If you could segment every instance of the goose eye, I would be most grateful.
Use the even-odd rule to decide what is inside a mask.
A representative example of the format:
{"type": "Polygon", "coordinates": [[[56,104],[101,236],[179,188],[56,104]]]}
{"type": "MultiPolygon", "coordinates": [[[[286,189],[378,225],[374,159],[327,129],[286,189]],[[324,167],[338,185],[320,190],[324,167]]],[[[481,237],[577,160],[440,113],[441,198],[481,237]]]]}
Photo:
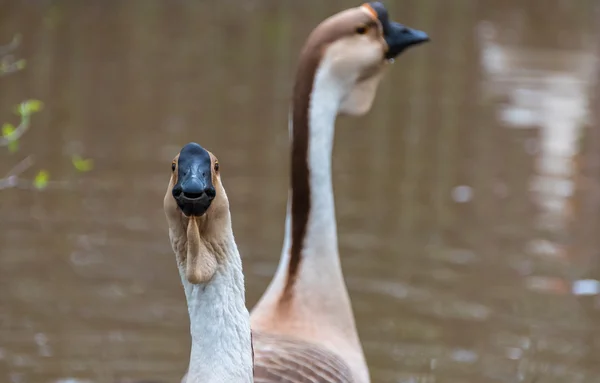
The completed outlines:
{"type": "Polygon", "coordinates": [[[369,28],[365,25],[361,25],[356,28],[356,33],[362,35],[366,33],[367,33],[368,29],[369,28]]]}
{"type": "Polygon", "coordinates": [[[217,173],[219,170],[219,163],[217,162],[216,161],[214,165],[214,169],[217,173]]]}
{"type": "Polygon", "coordinates": [[[172,164],[172,168],[171,166],[173,173],[175,171],[176,167],[176,165],[174,161],[172,164]]]}

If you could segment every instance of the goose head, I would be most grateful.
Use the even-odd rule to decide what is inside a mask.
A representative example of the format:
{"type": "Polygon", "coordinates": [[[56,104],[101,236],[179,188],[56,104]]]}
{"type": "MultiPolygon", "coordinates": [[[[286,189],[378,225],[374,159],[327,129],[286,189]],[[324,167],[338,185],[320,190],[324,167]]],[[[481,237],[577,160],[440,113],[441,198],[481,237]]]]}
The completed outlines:
{"type": "Polygon", "coordinates": [[[341,100],[339,110],[339,114],[361,115],[369,111],[385,68],[407,49],[428,42],[430,37],[425,33],[391,20],[384,5],[379,2],[370,2],[357,7],[344,10],[326,19],[317,26],[309,36],[302,52],[301,61],[305,63],[299,67],[299,76],[320,70],[326,70],[329,77],[336,81],[336,86],[342,88],[341,100]]]}
{"type": "Polygon", "coordinates": [[[221,246],[229,240],[230,226],[229,203],[220,179],[219,162],[215,156],[198,144],[192,142],[184,146],[173,160],[171,164],[171,173],[168,187],[163,202],[168,224],[172,247],[177,256],[178,265],[183,276],[187,278],[188,282],[195,284],[207,282],[211,279],[220,260],[218,258],[219,252],[214,248],[221,246]]]}

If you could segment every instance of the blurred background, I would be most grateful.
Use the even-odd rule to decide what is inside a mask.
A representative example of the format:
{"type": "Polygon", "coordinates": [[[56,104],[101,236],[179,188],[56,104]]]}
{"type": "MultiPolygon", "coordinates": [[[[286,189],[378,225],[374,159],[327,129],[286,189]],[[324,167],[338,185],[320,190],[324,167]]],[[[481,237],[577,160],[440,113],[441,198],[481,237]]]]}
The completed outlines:
{"type": "MultiPolygon", "coordinates": [[[[306,36],[324,17],[361,3],[347,0],[148,1],[0,0],[0,245],[0,381],[10,383],[73,383],[108,382],[127,377],[178,382],[188,364],[189,340],[187,309],[167,232],[162,203],[174,154],[188,141],[197,141],[219,156],[225,186],[230,199],[235,234],[245,263],[248,305],[251,309],[273,276],[282,244],[289,171],[287,114],[298,53],[306,36]]],[[[600,94],[598,49],[600,45],[600,0],[387,0],[392,18],[430,34],[432,42],[401,54],[381,86],[372,111],[364,118],[338,120],[333,163],[340,253],[373,383],[474,382],[600,383],[600,94]]]]}

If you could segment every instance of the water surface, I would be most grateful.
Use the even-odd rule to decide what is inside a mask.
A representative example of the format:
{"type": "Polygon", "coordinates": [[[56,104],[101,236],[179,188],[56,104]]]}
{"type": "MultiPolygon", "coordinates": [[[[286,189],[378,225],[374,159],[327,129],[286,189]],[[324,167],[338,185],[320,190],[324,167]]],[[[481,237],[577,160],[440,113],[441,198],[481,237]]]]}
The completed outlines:
{"type": "MultiPolygon", "coordinates": [[[[600,303],[593,287],[590,295],[577,296],[574,281],[600,278],[600,139],[598,122],[598,1],[436,0],[388,1],[390,12],[400,21],[430,33],[433,42],[401,55],[381,86],[372,111],[364,118],[338,120],[334,158],[334,182],[342,264],[374,383],[600,382],[600,303]]],[[[282,244],[288,176],[287,109],[298,51],[310,30],[324,17],[357,3],[345,1],[247,1],[243,2],[22,0],[0,2],[0,41],[7,42],[18,32],[24,40],[15,54],[27,60],[25,70],[0,78],[0,117],[13,120],[12,106],[31,97],[46,103],[14,154],[0,147],[0,175],[30,154],[36,162],[22,177],[30,180],[38,169],[47,169],[53,181],[44,192],[25,187],[0,191],[0,381],[18,383],[110,382],[123,377],[178,381],[187,366],[189,346],[186,304],[168,240],[162,205],[173,155],[188,141],[197,141],[218,155],[232,210],[235,234],[245,263],[249,308],[258,300],[274,273],[282,244]],[[94,159],[93,171],[78,175],[71,163],[72,154],[94,159]]]]}

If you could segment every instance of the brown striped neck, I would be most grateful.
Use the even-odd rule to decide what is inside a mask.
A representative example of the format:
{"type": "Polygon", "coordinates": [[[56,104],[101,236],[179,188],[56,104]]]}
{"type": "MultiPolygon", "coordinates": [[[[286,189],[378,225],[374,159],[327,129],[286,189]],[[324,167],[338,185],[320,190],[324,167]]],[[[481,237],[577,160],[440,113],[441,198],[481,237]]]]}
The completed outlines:
{"type": "Polygon", "coordinates": [[[295,285],[304,258],[317,258],[307,268],[324,267],[333,269],[328,272],[334,273],[339,264],[337,242],[337,233],[331,170],[335,123],[342,99],[348,86],[331,74],[326,63],[307,61],[304,67],[300,67],[294,94],[291,125],[292,140],[289,215],[289,226],[286,230],[286,235],[289,246],[289,261],[287,265],[287,276],[285,292],[289,293],[295,285]]]}
{"type": "Polygon", "coordinates": [[[288,213],[291,217],[291,234],[286,232],[286,238],[291,236],[290,251],[290,257],[288,265],[286,290],[293,285],[300,261],[303,244],[306,233],[311,205],[310,174],[308,157],[310,132],[309,121],[310,103],[314,80],[320,58],[315,55],[309,55],[299,66],[293,93],[292,117],[291,122],[291,148],[290,209],[288,213]]]}
{"type": "Polygon", "coordinates": [[[294,87],[290,117],[291,161],[291,175],[284,243],[280,261],[276,274],[269,287],[255,308],[258,317],[267,313],[272,305],[287,302],[290,298],[327,297],[338,302],[335,309],[343,316],[353,317],[348,303],[347,296],[338,254],[337,236],[331,168],[335,121],[339,113],[354,115],[364,114],[370,107],[384,63],[385,44],[380,35],[381,29],[374,16],[362,7],[345,10],[330,17],[317,26],[308,38],[301,52],[294,87]]]}

